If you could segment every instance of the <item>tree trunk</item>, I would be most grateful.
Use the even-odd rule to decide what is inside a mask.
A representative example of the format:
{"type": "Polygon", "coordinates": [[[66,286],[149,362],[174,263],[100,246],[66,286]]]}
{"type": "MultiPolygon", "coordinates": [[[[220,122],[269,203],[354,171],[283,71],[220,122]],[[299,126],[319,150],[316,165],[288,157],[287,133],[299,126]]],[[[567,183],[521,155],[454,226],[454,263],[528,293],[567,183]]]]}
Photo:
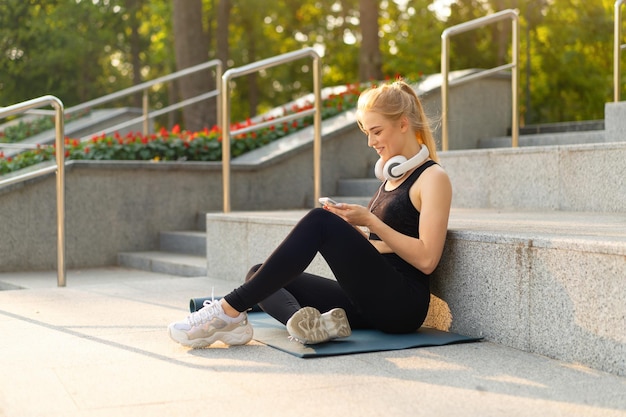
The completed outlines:
{"type": "Polygon", "coordinates": [[[228,40],[230,15],[231,4],[230,0],[218,0],[217,23],[217,29],[216,42],[217,50],[216,57],[222,62],[225,71],[228,67],[229,51],[229,44],[228,40]]]}
{"type": "Polygon", "coordinates": [[[382,61],[379,44],[378,5],[378,0],[360,0],[360,24],[362,41],[359,53],[359,80],[363,82],[382,79],[382,61]]]}
{"type": "MultiPolygon", "coordinates": [[[[173,0],[173,19],[174,41],[177,71],[208,61],[208,51],[207,38],[203,30],[202,21],[202,0],[173,0]]],[[[211,110],[209,101],[205,100],[183,108],[183,117],[186,130],[194,131],[200,130],[206,126],[213,125],[216,119],[215,109],[211,110]]],[[[210,78],[212,77],[211,71],[206,70],[179,79],[180,93],[181,99],[188,99],[211,90],[210,78]]]]}
{"type": "MultiPolygon", "coordinates": [[[[126,0],[126,6],[128,10],[129,18],[129,24],[131,32],[130,39],[130,49],[133,78],[133,86],[142,83],[141,70],[141,62],[140,55],[142,48],[139,32],[139,27],[140,23],[138,17],[138,13],[141,6],[141,0],[126,0]]],[[[133,106],[138,107],[142,107],[142,93],[138,93],[133,96],[133,106]]]]}

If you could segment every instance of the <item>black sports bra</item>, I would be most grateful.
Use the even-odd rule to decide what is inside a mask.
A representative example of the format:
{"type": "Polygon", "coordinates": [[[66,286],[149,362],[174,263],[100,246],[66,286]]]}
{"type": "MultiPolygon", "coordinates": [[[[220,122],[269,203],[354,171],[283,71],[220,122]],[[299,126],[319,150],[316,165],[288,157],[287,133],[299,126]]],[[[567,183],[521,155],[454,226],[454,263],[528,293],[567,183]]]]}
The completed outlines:
{"type": "MultiPolygon", "coordinates": [[[[422,173],[428,168],[436,164],[433,160],[428,160],[412,172],[408,178],[395,189],[390,191],[384,190],[385,181],[380,187],[378,192],[372,199],[368,205],[369,210],[378,217],[385,223],[395,230],[403,234],[413,237],[419,238],[419,220],[420,214],[413,205],[410,199],[409,190],[422,173]]],[[[370,240],[381,240],[377,235],[370,233],[370,240]]]]}

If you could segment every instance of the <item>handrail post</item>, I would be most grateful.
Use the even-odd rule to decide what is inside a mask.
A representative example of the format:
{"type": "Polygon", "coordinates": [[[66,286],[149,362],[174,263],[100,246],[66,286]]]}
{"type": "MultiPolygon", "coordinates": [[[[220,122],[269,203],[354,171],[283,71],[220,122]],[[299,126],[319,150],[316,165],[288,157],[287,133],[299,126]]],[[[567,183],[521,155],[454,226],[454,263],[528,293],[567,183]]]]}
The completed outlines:
{"type": "Polygon", "coordinates": [[[449,103],[449,60],[450,36],[471,30],[508,18],[512,19],[512,61],[510,65],[512,72],[511,78],[512,86],[512,146],[517,148],[519,135],[518,85],[519,81],[518,73],[519,59],[519,15],[517,11],[512,9],[507,9],[496,13],[456,25],[446,29],[442,33],[441,72],[442,76],[441,95],[442,108],[441,113],[442,151],[447,151],[449,147],[448,112],[449,103]]]}
{"type": "Polygon", "coordinates": [[[441,126],[442,138],[442,151],[447,151],[449,147],[448,138],[449,134],[448,129],[448,120],[449,76],[449,52],[450,40],[445,31],[442,35],[441,70],[442,75],[441,94],[441,114],[442,122],[441,126]]]}
{"type": "Polygon", "coordinates": [[[220,125],[220,129],[222,144],[222,169],[223,191],[223,212],[228,214],[231,210],[231,204],[230,199],[231,195],[230,190],[230,115],[230,102],[229,98],[230,94],[228,71],[222,76],[221,101],[221,105],[220,106],[222,119],[220,125]]]}
{"type": "Polygon", "coordinates": [[[149,111],[149,99],[148,88],[147,88],[143,90],[142,99],[142,106],[143,124],[142,122],[143,130],[143,135],[148,135],[149,131],[149,119],[148,115],[149,111]]]}
{"type": "Polygon", "coordinates": [[[621,73],[621,51],[622,47],[621,40],[621,7],[625,0],[616,0],[614,4],[614,72],[613,76],[614,86],[614,102],[619,102],[620,98],[621,82],[620,83],[621,73]]]}
{"type": "Polygon", "coordinates": [[[313,72],[314,86],[315,108],[316,110],[314,114],[314,163],[314,186],[313,205],[316,204],[321,196],[321,149],[322,145],[321,130],[322,123],[321,110],[322,101],[321,92],[321,59],[318,54],[313,54],[313,72]]]}
{"type": "MultiPolygon", "coordinates": [[[[313,58],[314,63],[313,68],[315,106],[314,115],[314,184],[314,205],[321,195],[321,71],[320,55],[312,48],[308,47],[300,50],[283,54],[240,67],[227,70],[222,76],[221,101],[221,122],[222,158],[223,192],[223,212],[228,214],[231,210],[231,164],[230,139],[231,135],[230,116],[230,92],[229,83],[232,78],[256,72],[309,56],[313,58]]],[[[284,115],[274,119],[273,123],[277,123],[286,118],[284,115]]]]}
{"type": "Polygon", "coordinates": [[[58,100],[51,103],[55,109],[55,128],[56,158],[57,170],[56,174],[57,196],[57,284],[60,288],[66,286],[65,244],[65,149],[64,126],[64,115],[63,104],[58,100]]]}
{"type": "Polygon", "coordinates": [[[514,16],[511,21],[512,27],[512,67],[511,71],[512,105],[512,124],[511,128],[512,142],[512,147],[519,147],[519,101],[518,99],[519,89],[519,16],[514,10],[514,16]]]}

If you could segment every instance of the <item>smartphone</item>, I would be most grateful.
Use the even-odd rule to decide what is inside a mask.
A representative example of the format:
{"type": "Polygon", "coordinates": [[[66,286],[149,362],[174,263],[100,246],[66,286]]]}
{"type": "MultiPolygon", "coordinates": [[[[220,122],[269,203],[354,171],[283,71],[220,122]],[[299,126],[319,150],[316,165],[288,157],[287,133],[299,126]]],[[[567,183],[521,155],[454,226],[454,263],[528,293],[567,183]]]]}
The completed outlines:
{"type": "Polygon", "coordinates": [[[319,201],[322,206],[331,206],[339,204],[339,203],[328,197],[321,197],[323,198],[319,198],[319,201]]]}

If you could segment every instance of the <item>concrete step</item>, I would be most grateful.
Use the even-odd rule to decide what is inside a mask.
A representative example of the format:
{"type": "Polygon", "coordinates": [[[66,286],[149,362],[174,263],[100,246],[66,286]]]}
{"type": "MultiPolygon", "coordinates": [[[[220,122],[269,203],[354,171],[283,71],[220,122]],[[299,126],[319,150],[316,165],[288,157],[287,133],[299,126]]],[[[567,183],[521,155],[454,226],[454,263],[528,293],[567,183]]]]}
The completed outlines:
{"type": "Polygon", "coordinates": [[[206,254],[207,240],[205,231],[187,230],[189,231],[169,231],[159,232],[159,251],[135,252],[124,252],[118,254],[118,265],[141,270],[164,273],[181,276],[206,276],[207,272],[206,263],[206,254]]]}
{"type": "Polygon", "coordinates": [[[188,277],[207,276],[207,267],[206,256],[199,256],[161,251],[152,251],[150,252],[123,252],[118,254],[118,265],[125,267],[141,270],[179,276],[188,277]]]}
{"type": "MultiPolygon", "coordinates": [[[[547,123],[526,125],[519,128],[520,135],[547,133],[579,132],[586,131],[601,131],[605,129],[605,122],[602,118],[597,120],[574,121],[564,122],[547,123]]],[[[511,131],[509,128],[506,133],[511,136],[511,131]]]]}
{"type": "MultiPolygon", "coordinates": [[[[520,147],[538,146],[573,145],[578,144],[601,143],[606,142],[604,130],[592,130],[590,131],[556,132],[544,133],[537,133],[520,135],[518,139],[520,147]]],[[[478,148],[496,148],[511,147],[512,141],[511,136],[505,136],[501,137],[493,137],[478,140],[478,148]]]]}
{"type": "Polygon", "coordinates": [[[206,257],[206,231],[166,231],[160,233],[160,242],[159,247],[161,251],[185,254],[201,256],[202,257],[206,257]]]}
{"type": "MultiPolygon", "coordinates": [[[[625,213],[591,213],[548,211],[453,209],[450,220],[448,238],[442,261],[432,278],[433,303],[427,323],[433,327],[481,337],[504,345],[574,363],[579,363],[619,375],[626,375],[626,221],[625,213]]],[[[241,282],[249,267],[264,260],[307,211],[292,211],[213,213],[207,214],[207,261],[210,277],[241,282]]],[[[332,274],[319,254],[307,271],[333,278],[332,274]]]]}
{"type": "Polygon", "coordinates": [[[603,213],[624,212],[626,205],[626,142],[614,142],[582,145],[547,146],[441,152],[440,162],[450,177],[453,188],[453,207],[494,209],[578,212],[598,212],[603,213]]]}
{"type": "MultiPolygon", "coordinates": [[[[440,162],[450,177],[453,188],[453,207],[514,210],[550,210],[592,212],[623,212],[626,205],[626,142],[576,144],[553,146],[534,146],[510,148],[510,137],[508,148],[449,151],[439,153],[440,162]]],[[[345,197],[368,196],[367,202],[376,193],[381,182],[374,177],[373,170],[370,178],[343,178],[338,180],[335,195],[338,201],[345,197]]],[[[574,135],[594,132],[570,132],[574,135]]]]}

